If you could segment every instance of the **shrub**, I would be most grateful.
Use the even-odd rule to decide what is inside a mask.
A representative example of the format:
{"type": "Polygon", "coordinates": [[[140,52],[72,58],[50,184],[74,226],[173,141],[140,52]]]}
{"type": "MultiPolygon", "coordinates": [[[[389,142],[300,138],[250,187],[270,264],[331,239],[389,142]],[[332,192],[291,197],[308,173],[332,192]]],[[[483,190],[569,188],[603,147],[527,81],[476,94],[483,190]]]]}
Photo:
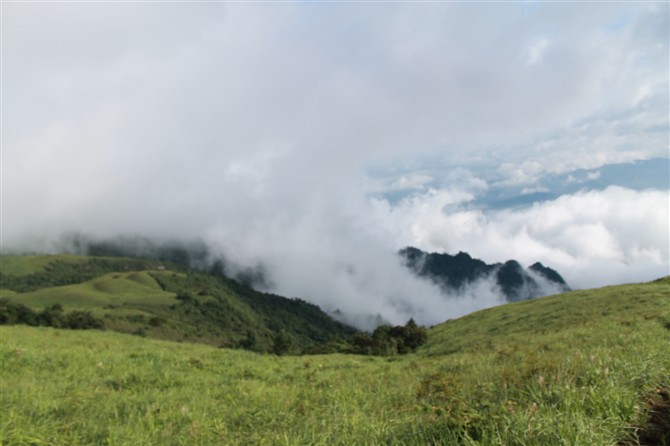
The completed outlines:
{"type": "Polygon", "coordinates": [[[295,343],[295,339],[290,333],[285,330],[280,330],[282,331],[277,332],[273,338],[272,353],[279,355],[283,355],[291,353],[294,349],[295,343]]]}
{"type": "Polygon", "coordinates": [[[73,329],[100,329],[104,328],[104,324],[102,320],[95,318],[89,311],[73,311],[64,316],[63,322],[63,327],[73,329]]]}
{"type": "Polygon", "coordinates": [[[135,330],[134,330],[132,334],[138,336],[142,337],[146,337],[147,335],[146,328],[144,327],[140,327],[135,330]]]}
{"type": "Polygon", "coordinates": [[[58,328],[83,329],[104,329],[104,321],[95,317],[89,311],[73,311],[67,314],[64,314],[62,305],[57,303],[45,308],[42,312],[38,313],[23,304],[12,303],[7,299],[0,299],[0,324],[22,324],[34,326],[46,326],[58,328]]]}
{"type": "Polygon", "coordinates": [[[165,319],[155,316],[157,317],[152,317],[149,321],[149,325],[151,325],[153,327],[158,327],[162,326],[165,322],[165,319]]]}
{"type": "Polygon", "coordinates": [[[398,326],[382,325],[376,328],[372,334],[364,333],[357,333],[348,340],[349,346],[345,351],[351,353],[368,355],[389,356],[400,354],[405,354],[416,351],[417,348],[425,343],[427,339],[427,332],[425,327],[417,325],[413,319],[410,319],[405,326],[398,326]]]}
{"type": "Polygon", "coordinates": [[[8,299],[4,298],[0,300],[0,324],[24,324],[34,326],[40,325],[40,321],[37,314],[30,308],[22,304],[13,303],[8,299]]]}
{"type": "Polygon", "coordinates": [[[46,308],[40,313],[38,317],[39,321],[39,325],[49,326],[58,328],[63,326],[63,307],[57,303],[46,308]]]}

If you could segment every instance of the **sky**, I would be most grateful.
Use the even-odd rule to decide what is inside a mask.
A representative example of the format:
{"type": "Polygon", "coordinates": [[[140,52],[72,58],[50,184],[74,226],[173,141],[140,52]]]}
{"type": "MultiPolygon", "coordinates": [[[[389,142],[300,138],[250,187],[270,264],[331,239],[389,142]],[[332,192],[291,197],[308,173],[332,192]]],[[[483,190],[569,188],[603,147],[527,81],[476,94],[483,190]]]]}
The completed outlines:
{"type": "Polygon", "coordinates": [[[654,159],[667,166],[669,154],[669,6],[667,2],[207,2],[2,2],[2,251],[57,251],[63,233],[78,232],[100,238],[133,234],[166,239],[201,240],[229,261],[230,270],[261,266],[266,272],[268,290],[339,310],[361,327],[374,316],[399,324],[411,316],[428,325],[500,302],[500,294],[485,281],[446,299],[436,287],[412,276],[394,253],[407,245],[433,252],[466,252],[489,263],[515,259],[527,266],[538,261],[559,271],[574,289],[653,279],[670,273],[670,178],[660,187],[634,188],[614,182],[558,194],[523,206],[489,207],[480,199],[502,189],[524,195],[549,192],[545,180],[586,168],[593,181],[607,165],[654,159]]]}

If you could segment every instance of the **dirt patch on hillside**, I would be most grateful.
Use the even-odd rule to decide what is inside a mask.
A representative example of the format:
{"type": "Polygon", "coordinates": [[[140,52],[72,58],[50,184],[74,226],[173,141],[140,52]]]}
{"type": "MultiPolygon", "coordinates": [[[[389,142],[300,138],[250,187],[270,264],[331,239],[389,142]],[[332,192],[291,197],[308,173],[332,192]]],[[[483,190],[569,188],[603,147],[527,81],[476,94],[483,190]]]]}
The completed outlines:
{"type": "Polygon", "coordinates": [[[652,394],[645,403],[645,408],[646,418],[642,426],[636,428],[636,435],[637,443],[633,443],[623,442],[621,446],[634,444],[638,444],[642,446],[670,446],[670,388],[666,387],[658,387],[652,394]]]}

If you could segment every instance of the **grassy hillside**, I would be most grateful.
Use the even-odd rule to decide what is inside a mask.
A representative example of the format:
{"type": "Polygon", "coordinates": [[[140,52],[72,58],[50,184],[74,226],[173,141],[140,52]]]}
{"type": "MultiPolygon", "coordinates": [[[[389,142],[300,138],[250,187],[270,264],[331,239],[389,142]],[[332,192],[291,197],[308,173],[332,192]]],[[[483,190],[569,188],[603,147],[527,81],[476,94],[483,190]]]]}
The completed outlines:
{"type": "Polygon", "coordinates": [[[109,332],[82,332],[20,326],[0,327],[0,353],[2,360],[0,439],[3,445],[40,444],[65,445],[104,444],[211,445],[215,444],[248,445],[393,445],[595,445],[670,444],[670,404],[667,400],[670,387],[670,279],[653,283],[606,288],[497,307],[437,326],[430,330],[428,342],[417,354],[390,358],[338,355],[283,357],[146,339],[109,332]]]}
{"type": "Polygon", "coordinates": [[[447,322],[433,328],[429,344],[422,351],[429,356],[461,352],[474,352],[508,350],[515,345],[526,346],[530,343],[537,343],[537,348],[542,349],[541,342],[551,341],[551,348],[570,348],[580,344],[605,342],[609,336],[603,336],[609,330],[631,333],[638,331],[648,322],[653,326],[659,324],[670,328],[670,276],[648,284],[635,284],[572,292],[540,299],[519,302],[473,313],[457,320],[447,322]]]}
{"type": "Polygon", "coordinates": [[[157,272],[139,271],[130,273],[109,273],[83,283],[56,287],[48,287],[14,296],[16,299],[29,306],[37,308],[60,303],[72,308],[96,310],[101,314],[112,314],[108,310],[106,313],[103,309],[121,305],[134,306],[141,304],[161,306],[168,306],[177,302],[175,294],[162,290],[151,274],[161,274],[157,272]]]}
{"type": "MultiPolygon", "coordinates": [[[[8,290],[16,292],[28,292],[50,287],[82,283],[110,272],[119,272],[153,270],[167,267],[163,263],[153,260],[121,258],[80,256],[65,254],[59,255],[27,256],[0,256],[0,293],[8,290]]],[[[173,264],[167,264],[168,269],[183,270],[173,264]]]]}
{"type": "Polygon", "coordinates": [[[337,338],[350,336],[355,330],[330,318],[316,306],[303,301],[258,292],[222,276],[187,270],[174,264],[154,260],[63,255],[51,256],[3,256],[0,274],[0,296],[38,311],[56,304],[61,305],[65,311],[87,311],[103,321],[106,328],[124,333],[131,333],[158,339],[199,342],[219,346],[232,347],[241,344],[250,349],[266,351],[271,348],[274,337],[286,331],[297,351],[313,347],[337,338]]]}
{"type": "Polygon", "coordinates": [[[25,256],[0,256],[1,274],[8,276],[25,276],[44,271],[46,271],[45,267],[56,261],[60,261],[68,263],[82,263],[88,260],[84,257],[66,254],[59,255],[47,255],[25,256]]]}

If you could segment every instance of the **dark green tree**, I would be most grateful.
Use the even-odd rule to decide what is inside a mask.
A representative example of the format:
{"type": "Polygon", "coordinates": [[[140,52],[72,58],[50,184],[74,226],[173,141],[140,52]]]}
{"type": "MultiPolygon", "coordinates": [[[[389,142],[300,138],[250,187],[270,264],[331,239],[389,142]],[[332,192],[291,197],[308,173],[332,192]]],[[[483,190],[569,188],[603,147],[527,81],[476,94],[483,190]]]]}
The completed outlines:
{"type": "Polygon", "coordinates": [[[49,326],[58,328],[63,326],[63,307],[58,302],[46,308],[39,314],[38,318],[41,325],[49,326]]]}
{"type": "Polygon", "coordinates": [[[404,327],[404,331],[403,336],[404,345],[411,351],[416,351],[417,348],[424,344],[427,340],[427,329],[423,326],[418,326],[414,320],[410,319],[404,327]]]}
{"type": "Polygon", "coordinates": [[[285,330],[281,330],[274,335],[271,352],[277,355],[285,355],[293,352],[295,344],[295,339],[290,333],[285,330]]]}
{"type": "Polygon", "coordinates": [[[253,331],[247,331],[246,338],[239,341],[238,346],[241,348],[246,350],[257,351],[259,350],[259,345],[257,337],[253,331]]]}
{"type": "Polygon", "coordinates": [[[104,324],[101,320],[96,318],[88,311],[72,311],[65,316],[63,320],[63,326],[67,328],[74,329],[100,329],[104,328],[104,324]]]}

